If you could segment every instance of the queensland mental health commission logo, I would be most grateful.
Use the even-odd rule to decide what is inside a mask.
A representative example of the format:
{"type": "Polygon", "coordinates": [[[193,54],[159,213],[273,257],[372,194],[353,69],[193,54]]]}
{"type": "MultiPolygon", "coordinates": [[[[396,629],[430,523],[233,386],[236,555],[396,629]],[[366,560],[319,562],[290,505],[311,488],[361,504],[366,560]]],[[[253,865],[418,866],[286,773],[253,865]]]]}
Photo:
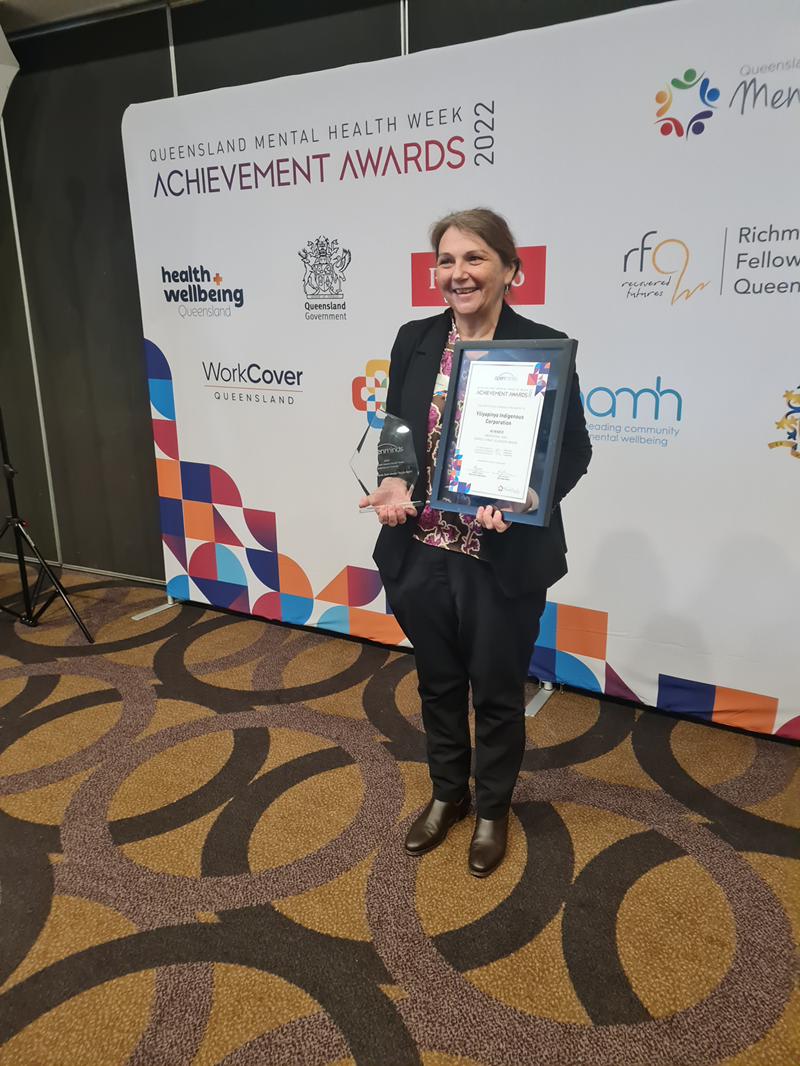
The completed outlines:
{"type": "Polygon", "coordinates": [[[389,360],[369,360],[366,365],[364,376],[356,377],[352,382],[352,401],[355,409],[366,413],[368,425],[378,421],[382,421],[385,413],[386,401],[388,389],[389,360]]]}
{"type": "Polygon", "coordinates": [[[699,135],[703,133],[707,123],[714,115],[720,95],[719,89],[711,86],[710,80],[704,73],[698,74],[694,68],[688,68],[681,77],[674,77],[655,96],[655,102],[657,106],[656,121],[662,135],[667,136],[675,132],[677,138],[689,140],[690,134],[699,135]]]}
{"type": "Polygon", "coordinates": [[[783,394],[783,399],[788,409],[779,421],[775,423],[776,429],[786,431],[786,438],[770,442],[767,446],[771,449],[789,448],[789,454],[795,458],[800,458],[800,450],[798,446],[798,431],[800,431],[800,384],[796,390],[788,390],[783,394]]]}
{"type": "Polygon", "coordinates": [[[174,269],[161,268],[162,283],[171,287],[164,288],[164,297],[166,302],[175,304],[181,318],[210,318],[231,317],[232,309],[241,309],[244,305],[244,289],[240,287],[234,288],[223,286],[224,277],[216,270],[213,275],[205,266],[188,265],[184,268],[174,269]]]}
{"type": "Polygon", "coordinates": [[[303,288],[305,295],[305,320],[328,320],[335,321],[346,320],[346,305],[343,293],[345,273],[351,261],[351,253],[348,249],[340,248],[338,240],[331,241],[325,236],[320,236],[316,240],[308,241],[307,246],[298,253],[304,265],[303,288]]]}

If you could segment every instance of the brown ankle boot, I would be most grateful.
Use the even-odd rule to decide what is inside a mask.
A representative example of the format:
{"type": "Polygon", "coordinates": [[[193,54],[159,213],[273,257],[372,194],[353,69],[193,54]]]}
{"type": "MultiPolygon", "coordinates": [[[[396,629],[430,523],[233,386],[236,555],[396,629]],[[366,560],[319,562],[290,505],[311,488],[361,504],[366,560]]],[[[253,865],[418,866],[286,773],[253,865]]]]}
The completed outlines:
{"type": "Polygon", "coordinates": [[[505,856],[509,813],[500,818],[491,820],[478,817],[476,823],[470,846],[468,864],[470,873],[477,877],[485,877],[492,873],[500,864],[505,856]]]}
{"type": "Polygon", "coordinates": [[[457,802],[449,802],[432,799],[412,825],[405,839],[405,848],[408,854],[418,856],[433,850],[444,840],[450,827],[465,817],[469,811],[471,798],[468,789],[461,800],[457,802]]]}

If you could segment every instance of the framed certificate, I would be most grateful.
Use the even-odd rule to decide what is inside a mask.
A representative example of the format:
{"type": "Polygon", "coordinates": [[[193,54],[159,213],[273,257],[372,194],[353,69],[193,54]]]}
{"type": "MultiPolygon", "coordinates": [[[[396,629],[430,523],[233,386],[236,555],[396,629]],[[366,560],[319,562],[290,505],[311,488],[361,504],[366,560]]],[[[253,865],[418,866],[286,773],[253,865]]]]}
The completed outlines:
{"type": "Polygon", "coordinates": [[[429,504],[436,509],[475,515],[479,507],[490,504],[501,509],[505,520],[545,526],[549,521],[578,342],[568,339],[500,341],[456,341],[429,504]]]}

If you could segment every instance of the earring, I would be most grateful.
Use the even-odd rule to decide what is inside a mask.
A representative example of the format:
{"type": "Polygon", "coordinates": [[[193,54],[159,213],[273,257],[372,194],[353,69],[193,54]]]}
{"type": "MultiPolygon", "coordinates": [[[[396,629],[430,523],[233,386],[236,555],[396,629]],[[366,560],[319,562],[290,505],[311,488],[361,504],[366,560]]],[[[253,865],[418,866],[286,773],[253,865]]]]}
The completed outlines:
{"type": "Polygon", "coordinates": [[[504,295],[506,295],[507,296],[510,290],[510,286],[511,285],[507,284],[505,286],[504,295]]]}

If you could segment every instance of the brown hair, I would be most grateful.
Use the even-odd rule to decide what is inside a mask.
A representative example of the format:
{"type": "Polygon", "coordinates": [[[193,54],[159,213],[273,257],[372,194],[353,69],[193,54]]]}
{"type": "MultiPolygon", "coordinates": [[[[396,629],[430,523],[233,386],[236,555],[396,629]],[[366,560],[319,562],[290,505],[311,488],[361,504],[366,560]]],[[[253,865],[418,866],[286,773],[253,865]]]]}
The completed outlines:
{"type": "Polygon", "coordinates": [[[515,268],[515,278],[522,265],[517,253],[514,239],[506,219],[497,213],[485,208],[476,208],[468,210],[452,212],[434,223],[430,228],[429,234],[433,251],[437,256],[442,237],[449,228],[454,227],[462,232],[476,235],[497,253],[505,266],[515,268]]]}

